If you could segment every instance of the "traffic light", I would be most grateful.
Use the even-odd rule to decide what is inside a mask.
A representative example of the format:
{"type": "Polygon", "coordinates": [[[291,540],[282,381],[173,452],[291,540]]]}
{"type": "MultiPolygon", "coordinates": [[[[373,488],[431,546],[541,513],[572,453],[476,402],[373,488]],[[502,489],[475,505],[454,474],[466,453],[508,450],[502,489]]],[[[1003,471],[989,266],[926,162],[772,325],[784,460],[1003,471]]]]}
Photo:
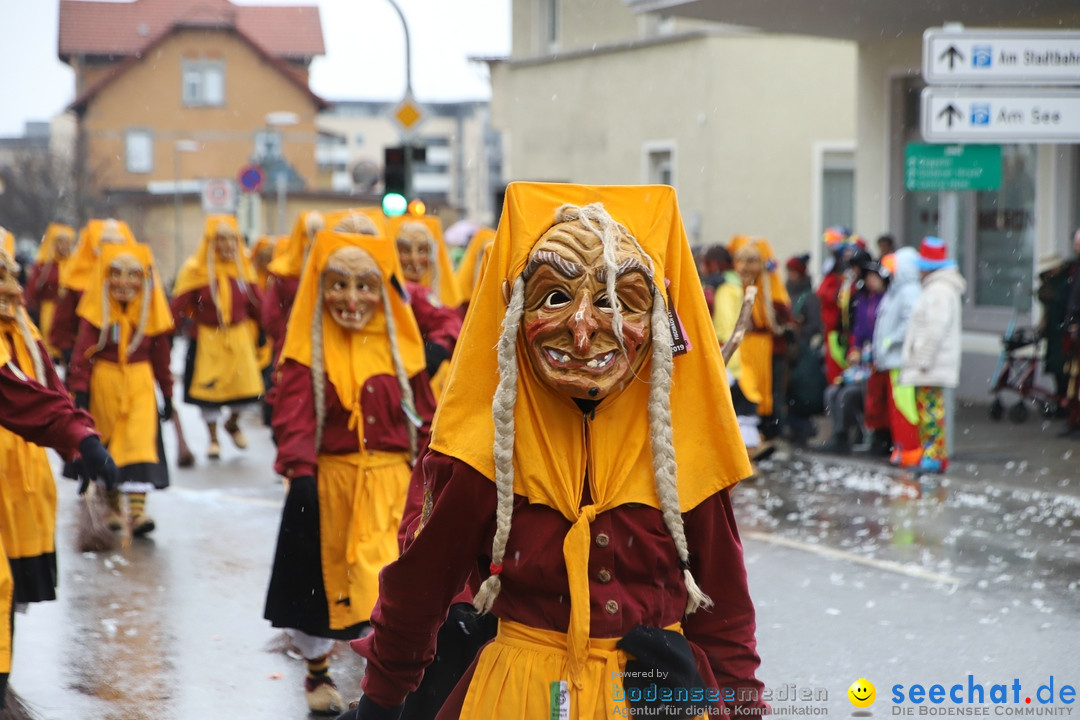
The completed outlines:
{"type": "Polygon", "coordinates": [[[415,198],[408,202],[407,209],[409,215],[416,216],[423,216],[426,212],[426,205],[420,198],[415,198]]]}
{"type": "Polygon", "coordinates": [[[390,217],[402,215],[407,209],[407,198],[410,193],[411,178],[410,155],[406,146],[392,146],[384,148],[384,192],[382,202],[383,213],[390,217]]]}

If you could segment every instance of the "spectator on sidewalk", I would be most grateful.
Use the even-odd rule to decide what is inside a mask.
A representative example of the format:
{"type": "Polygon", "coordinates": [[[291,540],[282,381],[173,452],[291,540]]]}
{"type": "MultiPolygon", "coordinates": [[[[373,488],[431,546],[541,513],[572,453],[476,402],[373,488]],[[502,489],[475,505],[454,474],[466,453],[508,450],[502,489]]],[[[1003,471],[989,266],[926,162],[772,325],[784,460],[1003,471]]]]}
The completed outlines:
{"type": "Polygon", "coordinates": [[[905,336],[900,377],[901,384],[914,386],[919,416],[919,435],[923,453],[919,466],[920,472],[933,473],[943,472],[948,467],[944,401],[944,389],[957,387],[959,380],[961,353],[961,298],[966,289],[966,282],[957,269],[955,260],[948,258],[944,240],[931,236],[922,239],[917,265],[922,277],[922,292],[913,310],[905,336]]]}
{"type": "Polygon", "coordinates": [[[1066,334],[1064,340],[1065,368],[1067,381],[1065,395],[1066,399],[1067,425],[1060,435],[1065,436],[1072,436],[1080,434],[1080,228],[1074,234],[1074,249],[1076,256],[1072,265],[1069,282],[1069,292],[1065,315],[1066,334]]]}
{"type": "Polygon", "coordinates": [[[785,394],[787,409],[787,424],[791,441],[802,447],[816,432],[811,417],[824,413],[824,391],[826,386],[821,352],[822,334],[820,302],[814,292],[808,270],[809,254],[790,257],[786,264],[787,279],[786,287],[792,303],[792,320],[789,333],[787,358],[788,368],[785,394]]]}
{"type": "Polygon", "coordinates": [[[879,305],[873,337],[873,360],[877,371],[886,374],[888,416],[893,448],[889,463],[903,467],[916,467],[922,454],[918,431],[918,416],[914,387],[901,384],[899,378],[902,361],[904,339],[910,317],[921,292],[921,285],[918,267],[918,252],[913,248],[905,247],[882,259],[882,267],[891,275],[889,285],[879,305]]]}

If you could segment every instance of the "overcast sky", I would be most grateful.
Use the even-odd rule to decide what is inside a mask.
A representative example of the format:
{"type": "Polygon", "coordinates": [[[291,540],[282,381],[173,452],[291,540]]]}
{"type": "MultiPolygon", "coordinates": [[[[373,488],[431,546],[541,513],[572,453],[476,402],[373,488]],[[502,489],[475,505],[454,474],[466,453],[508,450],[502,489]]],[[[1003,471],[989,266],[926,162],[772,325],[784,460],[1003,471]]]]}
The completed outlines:
{"type": "MultiPolygon", "coordinates": [[[[408,20],[413,59],[412,66],[414,96],[421,101],[487,99],[490,95],[485,66],[467,62],[467,56],[501,56],[510,53],[510,0],[396,0],[408,20]]],[[[328,100],[355,99],[394,100],[402,98],[405,89],[404,38],[400,20],[387,0],[232,0],[240,5],[319,5],[327,54],[312,62],[311,89],[328,100]]],[[[0,0],[0,28],[5,28],[0,44],[0,137],[22,136],[26,120],[49,120],[74,99],[74,73],[57,58],[57,31],[59,0],[0,0]]]]}

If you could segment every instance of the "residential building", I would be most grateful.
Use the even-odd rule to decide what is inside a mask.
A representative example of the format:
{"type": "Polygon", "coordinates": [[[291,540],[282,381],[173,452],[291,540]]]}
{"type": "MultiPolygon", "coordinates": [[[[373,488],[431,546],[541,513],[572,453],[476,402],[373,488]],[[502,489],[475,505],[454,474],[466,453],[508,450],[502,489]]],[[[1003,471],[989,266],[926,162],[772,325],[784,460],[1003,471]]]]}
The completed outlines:
{"type": "MultiPolygon", "coordinates": [[[[924,235],[940,234],[949,242],[969,285],[964,301],[964,369],[958,395],[961,399],[988,400],[989,383],[1002,349],[1001,336],[1012,324],[1035,327],[1040,310],[1031,293],[1040,258],[1072,257],[1072,235],[1080,223],[1080,148],[1077,144],[1040,142],[1001,144],[1001,185],[995,189],[948,192],[908,190],[905,185],[905,153],[924,143],[920,123],[922,89],[928,85],[922,76],[924,30],[957,23],[970,28],[1080,29],[1080,8],[1074,0],[1044,0],[1038,3],[1017,3],[1012,0],[984,0],[976,4],[869,0],[859,3],[857,16],[846,0],[780,0],[766,4],[736,0],[622,0],[646,24],[657,11],[682,20],[722,22],[752,27],[786,42],[796,36],[854,44],[857,76],[856,93],[854,227],[869,237],[890,230],[905,245],[917,245],[924,235]]],[[[830,81],[827,68],[811,68],[817,86],[830,81]]],[[[539,6],[563,7],[559,0],[536,0],[539,6]]],[[[756,143],[755,154],[769,153],[769,145],[756,143]]],[[[751,192],[767,194],[768,188],[755,184],[751,192]]],[[[808,246],[821,253],[816,239],[808,246]]]]}
{"type": "Polygon", "coordinates": [[[230,184],[251,160],[283,159],[288,168],[289,190],[315,186],[316,114],[328,105],[308,87],[308,69],[313,58],[325,52],[317,6],[237,6],[227,0],[137,0],[125,3],[60,0],[58,55],[75,70],[76,98],[69,108],[77,115],[77,155],[99,190],[113,198],[142,240],[172,248],[177,260],[197,241],[198,211],[185,232],[148,219],[155,196],[166,192],[166,207],[177,194],[194,200],[201,181],[217,179],[230,184]],[[169,234],[177,236],[173,248],[169,234]]]}
{"type": "Polygon", "coordinates": [[[773,35],[729,25],[657,14],[637,15],[622,1],[512,0],[512,50],[508,59],[491,62],[493,124],[504,136],[504,177],[508,180],[562,181],[595,184],[667,183],[676,188],[691,244],[727,243],[736,234],[767,236],[781,256],[803,251],[824,225],[852,222],[856,106],[855,44],[849,41],[773,35]]]}

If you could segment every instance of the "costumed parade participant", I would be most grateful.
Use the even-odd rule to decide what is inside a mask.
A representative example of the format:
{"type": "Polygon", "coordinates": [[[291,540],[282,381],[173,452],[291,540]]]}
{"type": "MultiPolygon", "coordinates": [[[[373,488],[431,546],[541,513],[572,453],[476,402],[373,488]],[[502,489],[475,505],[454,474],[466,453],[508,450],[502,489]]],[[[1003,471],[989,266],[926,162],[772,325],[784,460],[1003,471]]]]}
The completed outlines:
{"type": "MultiPolygon", "coordinates": [[[[756,287],[757,292],[752,311],[752,321],[738,351],[741,359],[741,370],[738,381],[742,396],[756,406],[756,414],[759,424],[782,410],[775,403],[774,383],[779,380],[773,376],[776,363],[774,347],[791,321],[791,304],[784,284],[776,269],[776,258],[771,246],[765,238],[736,235],[732,240],[728,248],[733,260],[734,271],[739,277],[743,288],[756,287]]],[[[746,446],[753,459],[762,459],[772,452],[774,446],[759,439],[759,444],[746,446]]],[[[743,433],[752,442],[753,432],[743,433]]],[[[746,423],[740,419],[740,427],[746,429],[746,423]]]]}
{"type": "Polygon", "coordinates": [[[91,416],[75,408],[22,304],[22,288],[17,284],[18,266],[14,259],[13,237],[0,228],[0,335],[0,539],[0,708],[4,707],[12,661],[14,604],[54,600],[57,576],[55,548],[56,488],[44,447],[52,447],[66,459],[79,458],[82,471],[89,477],[104,477],[109,486],[116,483],[116,468],[97,436],[91,416]]]}
{"type": "Polygon", "coordinates": [[[441,220],[433,216],[399,216],[389,220],[389,230],[395,241],[407,285],[426,345],[429,372],[436,398],[440,397],[449,372],[449,361],[460,330],[460,307],[467,298],[459,292],[447,248],[443,240],[441,220]],[[442,319],[428,326],[420,316],[429,316],[442,319]],[[429,306],[432,310],[416,308],[418,304],[429,306]],[[458,322],[454,322],[450,314],[458,315],[458,322]]]}
{"type": "Polygon", "coordinates": [[[454,598],[474,570],[482,580],[474,604],[499,618],[498,636],[485,647],[441,710],[445,717],[476,718],[543,716],[598,719],[627,714],[642,688],[622,673],[665,678],[673,687],[698,688],[718,699],[697,704],[696,715],[720,704],[718,688],[729,688],[749,706],[766,711],[759,694],[754,614],[727,487],[750,475],[749,460],[740,442],[720,355],[672,188],[662,186],[612,187],[517,183],[508,186],[504,214],[466,323],[423,466],[427,496],[420,529],[399,559],[382,570],[370,635],[351,644],[368,661],[359,705],[343,718],[395,718],[407,693],[416,687],[435,650],[435,633],[454,598]],[[672,659],[660,669],[649,665],[661,652],[672,659]]]}
{"type": "Polygon", "coordinates": [[[230,414],[223,426],[235,446],[243,451],[249,443],[239,426],[239,413],[259,400],[264,389],[249,321],[260,318],[261,300],[255,274],[244,251],[235,218],[230,215],[208,215],[205,221],[203,234],[198,247],[179,272],[173,292],[171,308],[177,328],[187,327],[189,342],[184,375],[185,402],[199,407],[209,432],[208,459],[219,459],[221,451],[217,431],[223,408],[229,408],[230,414]]]}
{"type": "MultiPolygon", "coordinates": [[[[62,270],[70,260],[75,247],[75,230],[70,226],[58,223],[50,223],[47,227],[40,245],[35,263],[29,273],[24,291],[25,306],[30,313],[38,319],[36,323],[43,338],[48,338],[55,313],[60,287],[60,277],[62,270]]],[[[45,340],[51,358],[60,359],[59,351],[45,340]]]]}
{"type": "MultiPolygon", "coordinates": [[[[264,424],[268,426],[272,423],[270,417],[271,407],[267,399],[272,387],[272,380],[274,353],[273,343],[260,326],[259,319],[253,319],[249,321],[256,340],[257,359],[266,392],[263,399],[263,414],[264,424]]],[[[267,286],[269,281],[269,265],[273,258],[276,247],[282,238],[271,236],[260,236],[250,249],[249,260],[256,275],[256,284],[263,299],[262,311],[265,311],[267,286]]]]}
{"type": "Polygon", "coordinates": [[[64,264],[59,275],[59,285],[57,305],[48,336],[48,344],[56,350],[66,364],[70,359],[79,327],[77,307],[96,266],[100,245],[105,244],[137,244],[133,234],[127,223],[113,218],[105,219],[92,219],[80,230],[78,243],[69,261],[64,264]]]}
{"type": "Polygon", "coordinates": [[[321,213],[314,211],[300,212],[289,236],[276,246],[273,258],[267,268],[268,274],[261,312],[261,327],[273,344],[272,364],[276,366],[284,340],[290,312],[309,251],[310,245],[316,233],[324,227],[325,219],[321,213]]]}
{"type": "Polygon", "coordinates": [[[840,292],[844,283],[847,266],[846,257],[848,253],[847,239],[851,233],[847,228],[836,226],[825,229],[824,236],[825,250],[832,255],[826,263],[823,276],[816,292],[820,303],[822,325],[824,336],[824,351],[826,382],[829,386],[837,383],[843,370],[847,368],[844,328],[840,303],[840,292]]]}
{"type": "Polygon", "coordinates": [[[485,259],[495,237],[496,231],[488,227],[480,227],[475,231],[455,272],[456,282],[463,301],[462,308],[467,309],[471,297],[478,284],[485,259]]]}
{"type": "Polygon", "coordinates": [[[272,423],[279,444],[275,471],[291,479],[284,507],[264,616],[275,626],[288,629],[290,639],[309,664],[304,690],[311,711],[337,714],[345,705],[328,672],[328,656],[335,639],[356,639],[367,626],[378,590],[378,570],[398,556],[398,533],[412,466],[427,443],[428,428],[434,409],[420,333],[401,289],[403,280],[394,245],[387,238],[323,230],[316,236],[295,298],[278,369],[278,394],[272,423]]]}
{"type": "Polygon", "coordinates": [[[174,326],[169,306],[156,271],[150,247],[142,245],[103,245],[94,276],[89,282],[77,309],[81,322],[68,374],[68,387],[74,392],[77,406],[88,409],[120,470],[121,485],[107,494],[109,509],[107,524],[113,531],[128,528],[133,536],[143,536],[155,529],[155,520],[145,511],[146,493],[169,486],[168,470],[161,452],[156,384],[164,399],[163,418],[172,418],[173,381],[170,366],[170,339],[174,326]]]}

